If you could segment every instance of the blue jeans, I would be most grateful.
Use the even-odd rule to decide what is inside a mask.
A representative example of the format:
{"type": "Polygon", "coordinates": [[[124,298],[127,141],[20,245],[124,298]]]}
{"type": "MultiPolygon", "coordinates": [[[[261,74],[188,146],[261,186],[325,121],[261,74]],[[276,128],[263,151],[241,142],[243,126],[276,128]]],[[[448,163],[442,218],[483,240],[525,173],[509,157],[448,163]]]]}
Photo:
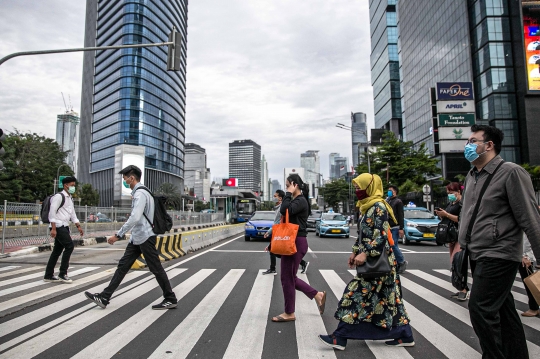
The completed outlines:
{"type": "Polygon", "coordinates": [[[394,245],[392,246],[391,246],[395,256],[398,264],[403,263],[405,260],[401,251],[399,248],[398,244],[399,234],[399,229],[400,228],[396,227],[391,229],[392,236],[394,241],[394,245]]]}

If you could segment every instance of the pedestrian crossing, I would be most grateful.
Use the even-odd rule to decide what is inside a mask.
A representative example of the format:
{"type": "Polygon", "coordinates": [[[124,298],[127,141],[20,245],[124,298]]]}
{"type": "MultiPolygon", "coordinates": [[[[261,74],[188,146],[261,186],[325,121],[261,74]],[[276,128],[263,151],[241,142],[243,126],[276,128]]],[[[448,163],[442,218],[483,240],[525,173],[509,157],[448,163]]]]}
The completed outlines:
{"type": "MultiPolygon", "coordinates": [[[[165,268],[179,302],[177,310],[161,311],[150,310],[150,306],[162,300],[161,291],[153,275],[145,270],[129,272],[105,310],[86,300],[83,291],[99,292],[106,286],[114,270],[95,266],[76,266],[68,274],[75,279],[72,284],[45,283],[38,286],[36,279],[43,275],[43,267],[0,267],[0,274],[12,274],[0,278],[0,358],[107,358],[124,356],[146,358],[180,358],[193,357],[237,359],[282,357],[301,358],[344,358],[364,356],[368,358],[481,358],[480,347],[472,328],[466,303],[458,302],[448,296],[456,291],[449,282],[450,272],[444,269],[419,270],[411,269],[401,277],[405,306],[410,316],[417,346],[413,348],[387,347],[383,341],[349,341],[345,352],[334,352],[319,341],[316,335],[330,333],[338,326],[332,315],[347,283],[356,272],[343,269],[317,269],[313,263],[308,274],[298,274],[300,278],[328,295],[325,314],[320,316],[316,303],[297,291],[296,301],[296,321],[292,323],[272,323],[269,319],[283,311],[283,298],[279,276],[262,275],[263,270],[243,269],[194,269],[180,262],[165,268]],[[11,312],[17,308],[16,302],[35,303],[24,310],[11,312]],[[15,291],[1,296],[6,289],[15,291]]],[[[540,318],[520,317],[524,325],[530,357],[540,359],[540,318]]],[[[519,313],[528,309],[523,283],[516,277],[513,293],[519,313]]]]}

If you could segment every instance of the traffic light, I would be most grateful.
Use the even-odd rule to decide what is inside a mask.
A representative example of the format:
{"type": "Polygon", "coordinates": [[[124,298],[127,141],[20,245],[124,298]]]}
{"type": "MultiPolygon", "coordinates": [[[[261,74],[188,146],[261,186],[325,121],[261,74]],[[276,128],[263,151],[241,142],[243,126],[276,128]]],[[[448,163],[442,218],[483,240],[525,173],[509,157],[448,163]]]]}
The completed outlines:
{"type": "Polygon", "coordinates": [[[168,45],[167,64],[167,71],[180,71],[181,50],[181,46],[182,38],[181,34],[177,31],[175,27],[173,26],[172,32],[169,34],[168,41],[174,43],[168,45]]]}
{"type": "MultiPolygon", "coordinates": [[[[2,156],[5,154],[5,150],[3,145],[2,142],[3,141],[5,140],[5,135],[3,130],[1,128],[0,130],[0,156],[2,156]]],[[[0,170],[3,169],[3,163],[0,159],[0,170]]]]}

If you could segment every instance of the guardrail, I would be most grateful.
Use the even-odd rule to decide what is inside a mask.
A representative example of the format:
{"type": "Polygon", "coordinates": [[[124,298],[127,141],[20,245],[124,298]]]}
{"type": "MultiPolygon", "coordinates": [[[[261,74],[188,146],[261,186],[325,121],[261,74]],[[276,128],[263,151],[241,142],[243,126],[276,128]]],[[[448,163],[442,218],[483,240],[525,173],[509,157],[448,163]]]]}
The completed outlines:
{"type": "MultiPolygon", "coordinates": [[[[41,204],[33,204],[10,202],[4,202],[0,207],[0,230],[2,241],[2,254],[5,248],[32,245],[52,243],[54,239],[49,236],[48,224],[44,224],[40,219],[41,204]]],[[[75,211],[84,231],[84,238],[110,235],[118,231],[128,218],[131,211],[130,208],[109,207],[75,206],[75,211]]],[[[188,227],[225,221],[222,213],[203,213],[187,211],[168,211],[173,220],[173,229],[184,226],[188,227]]],[[[80,238],[76,226],[70,223],[70,228],[75,240],[80,238]]]]}

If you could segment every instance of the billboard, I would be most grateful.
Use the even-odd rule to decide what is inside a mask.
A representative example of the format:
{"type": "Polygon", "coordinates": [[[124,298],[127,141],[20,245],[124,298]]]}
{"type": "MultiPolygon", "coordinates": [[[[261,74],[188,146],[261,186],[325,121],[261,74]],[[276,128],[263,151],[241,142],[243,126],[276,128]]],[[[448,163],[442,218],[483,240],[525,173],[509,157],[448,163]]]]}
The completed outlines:
{"type": "Polygon", "coordinates": [[[472,82],[440,82],[436,84],[437,99],[438,101],[445,100],[443,101],[451,100],[474,100],[473,90],[473,86],[472,82]]]}
{"type": "Polygon", "coordinates": [[[451,127],[456,126],[472,126],[475,122],[475,114],[469,113],[464,113],[460,114],[438,114],[438,126],[442,127],[451,126],[451,127]]]}
{"type": "Polygon", "coordinates": [[[540,1],[529,1],[522,3],[522,22],[524,38],[524,48],[526,65],[527,91],[540,91],[540,13],[537,11],[540,5],[540,1]]]}
{"type": "Polygon", "coordinates": [[[229,178],[227,179],[223,179],[223,186],[234,187],[238,187],[238,179],[236,178],[229,178]]]}
{"type": "Polygon", "coordinates": [[[460,153],[464,152],[465,142],[467,141],[463,140],[442,140],[440,141],[439,142],[439,152],[442,153],[460,153]]]}
{"type": "Polygon", "coordinates": [[[437,113],[475,113],[475,107],[474,100],[456,100],[454,101],[437,101],[437,113]]]}
{"type": "Polygon", "coordinates": [[[117,174],[120,171],[128,165],[134,165],[140,168],[142,172],[141,180],[141,184],[144,184],[145,162],[145,147],[141,146],[127,145],[120,145],[115,147],[114,185],[114,200],[131,200],[131,193],[132,191],[127,184],[123,182],[122,176],[117,174]]]}
{"type": "Polygon", "coordinates": [[[470,127],[440,127],[436,130],[438,131],[438,136],[439,140],[461,140],[466,141],[470,135],[471,131],[470,127]]]}

